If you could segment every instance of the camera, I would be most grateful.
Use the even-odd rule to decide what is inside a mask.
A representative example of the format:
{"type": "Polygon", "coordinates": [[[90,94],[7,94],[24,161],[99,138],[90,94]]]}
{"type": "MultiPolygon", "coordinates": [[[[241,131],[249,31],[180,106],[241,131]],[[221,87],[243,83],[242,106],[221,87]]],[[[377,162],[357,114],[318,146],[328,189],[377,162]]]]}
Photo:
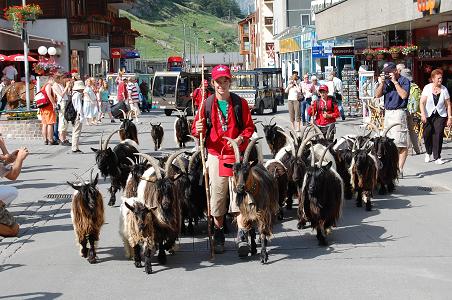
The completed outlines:
{"type": "Polygon", "coordinates": [[[390,80],[391,78],[390,73],[384,73],[385,78],[386,80],[390,80]]]}

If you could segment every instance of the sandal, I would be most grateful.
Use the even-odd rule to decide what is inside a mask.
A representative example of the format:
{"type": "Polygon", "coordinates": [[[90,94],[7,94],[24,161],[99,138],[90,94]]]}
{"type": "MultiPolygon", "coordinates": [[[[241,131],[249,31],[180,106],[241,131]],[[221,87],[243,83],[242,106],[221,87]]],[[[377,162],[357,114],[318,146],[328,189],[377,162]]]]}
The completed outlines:
{"type": "Polygon", "coordinates": [[[44,143],[46,145],[50,144],[48,143],[50,142],[46,139],[44,143]]]}

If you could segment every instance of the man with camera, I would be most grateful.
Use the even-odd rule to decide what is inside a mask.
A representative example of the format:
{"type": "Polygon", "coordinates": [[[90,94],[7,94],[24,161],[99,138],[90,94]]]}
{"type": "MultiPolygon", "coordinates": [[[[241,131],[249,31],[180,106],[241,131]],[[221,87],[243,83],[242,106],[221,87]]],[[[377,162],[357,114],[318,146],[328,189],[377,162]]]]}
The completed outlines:
{"type": "Polygon", "coordinates": [[[383,69],[383,71],[378,79],[378,85],[376,91],[376,98],[384,96],[384,106],[385,110],[384,127],[386,128],[395,123],[399,123],[403,125],[393,127],[388,133],[387,136],[394,139],[394,142],[398,148],[399,152],[399,170],[403,177],[403,169],[408,153],[408,137],[407,114],[407,108],[410,86],[410,81],[406,78],[400,75],[395,63],[391,62],[388,62],[383,69]]]}

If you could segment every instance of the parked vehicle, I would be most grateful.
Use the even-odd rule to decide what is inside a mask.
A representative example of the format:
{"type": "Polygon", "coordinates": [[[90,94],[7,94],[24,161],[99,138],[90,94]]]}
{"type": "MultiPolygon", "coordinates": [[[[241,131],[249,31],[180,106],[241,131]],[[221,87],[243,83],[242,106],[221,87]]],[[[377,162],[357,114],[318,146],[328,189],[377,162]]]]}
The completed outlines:
{"type": "Polygon", "coordinates": [[[231,88],[231,92],[235,93],[241,97],[247,100],[249,106],[252,111],[258,114],[263,114],[265,109],[272,109],[273,114],[277,112],[277,105],[283,102],[282,73],[280,68],[259,68],[251,71],[239,71],[231,73],[233,76],[231,88]]]}

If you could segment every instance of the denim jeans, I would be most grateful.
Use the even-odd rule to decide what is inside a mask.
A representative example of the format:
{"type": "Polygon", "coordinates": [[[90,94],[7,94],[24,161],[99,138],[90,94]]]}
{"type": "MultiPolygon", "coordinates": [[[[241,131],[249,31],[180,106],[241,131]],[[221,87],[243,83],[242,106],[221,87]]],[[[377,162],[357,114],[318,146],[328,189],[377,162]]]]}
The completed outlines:
{"type": "Polygon", "coordinates": [[[310,122],[310,117],[307,113],[307,108],[310,106],[312,98],[307,98],[301,102],[301,106],[300,108],[302,121],[305,125],[307,123],[305,122],[310,122]]]}

